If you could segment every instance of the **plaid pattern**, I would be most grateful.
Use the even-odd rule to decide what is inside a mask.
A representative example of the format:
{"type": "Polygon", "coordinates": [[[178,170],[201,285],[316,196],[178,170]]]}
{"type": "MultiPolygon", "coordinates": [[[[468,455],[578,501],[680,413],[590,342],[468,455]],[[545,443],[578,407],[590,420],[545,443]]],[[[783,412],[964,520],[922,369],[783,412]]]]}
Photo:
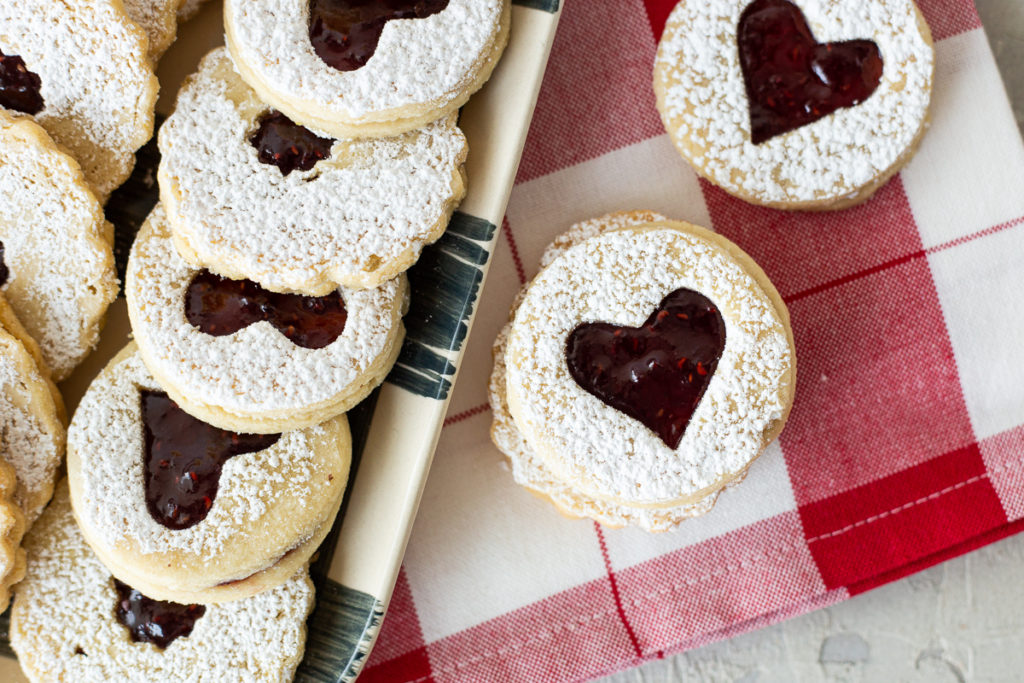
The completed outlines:
{"type": "Polygon", "coordinates": [[[566,7],[472,338],[390,611],[362,681],[569,681],[593,677],[819,608],[1017,531],[1024,522],[1024,366],[1018,346],[1024,335],[1024,270],[1024,150],[972,0],[918,0],[938,43],[932,128],[914,162],[863,207],[821,215],[789,214],[746,205],[698,179],[679,157],[661,128],[649,82],[656,42],[675,0],[587,0],[566,7]],[[714,511],[667,534],[604,529],[587,520],[569,521],[516,485],[489,438],[486,393],[491,341],[503,323],[514,293],[534,271],[543,246],[571,223],[609,211],[642,207],[713,227],[743,247],[764,267],[790,306],[800,367],[796,406],[783,437],[754,465],[746,482],[723,495],[714,511]]]}

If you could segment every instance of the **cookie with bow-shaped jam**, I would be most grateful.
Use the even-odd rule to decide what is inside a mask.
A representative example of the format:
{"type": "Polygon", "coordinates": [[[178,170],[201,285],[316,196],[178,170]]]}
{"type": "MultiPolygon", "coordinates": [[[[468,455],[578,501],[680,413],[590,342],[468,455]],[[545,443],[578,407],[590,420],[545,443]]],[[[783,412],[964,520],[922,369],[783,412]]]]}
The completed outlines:
{"type": "Polygon", "coordinates": [[[509,323],[495,344],[495,368],[491,378],[492,438],[511,461],[516,480],[572,516],[588,516],[610,526],[636,525],[648,530],[666,530],[688,517],[708,512],[723,488],[740,482],[752,462],[781,431],[792,404],[795,381],[793,340],[785,305],[761,269],[735,245],[709,231],[646,211],[607,216],[575,226],[546,250],[540,273],[520,292],[509,323]]]}
{"type": "Polygon", "coordinates": [[[360,141],[332,139],[296,124],[268,106],[238,76],[225,49],[217,49],[205,57],[198,70],[182,87],[174,114],[162,125],[158,139],[162,157],[159,168],[161,196],[179,252],[188,262],[234,279],[250,279],[271,290],[324,296],[338,287],[372,288],[395,277],[414,263],[424,246],[439,238],[466,189],[462,170],[468,146],[452,115],[418,130],[390,138],[360,141]]]}
{"type": "Polygon", "coordinates": [[[263,99],[295,121],[340,137],[380,137],[413,130],[454,113],[490,76],[507,42],[510,16],[510,0],[226,0],[224,7],[226,41],[241,75],[263,99]]]}
{"type": "Polygon", "coordinates": [[[0,207],[0,290],[26,330],[38,343],[47,367],[57,381],[64,379],[97,343],[107,308],[117,295],[117,281],[112,248],[112,226],[105,220],[102,208],[87,184],[79,164],[59,148],[39,125],[26,118],[15,118],[0,109],[0,191],[7,198],[0,207]]]}
{"type": "Polygon", "coordinates": [[[341,503],[350,464],[351,442],[346,418],[342,415],[317,426],[278,434],[245,434],[219,429],[189,415],[164,392],[148,372],[140,356],[130,344],[95,379],[78,406],[69,429],[68,475],[74,512],[87,542],[114,576],[155,599],[194,603],[222,602],[248,597],[282,584],[303,566],[328,533],[341,503]]]}
{"type": "Polygon", "coordinates": [[[120,0],[84,0],[77,2],[53,2],[49,0],[24,0],[0,4],[0,108],[33,116],[38,123],[80,163],[86,179],[102,202],[128,177],[134,165],[136,151],[152,136],[158,83],[150,62],[148,41],[144,32],[127,16],[120,0]]]}
{"type": "Polygon", "coordinates": [[[348,410],[381,383],[397,357],[405,334],[401,318],[407,303],[407,284],[404,274],[371,290],[336,289],[322,297],[271,292],[248,280],[231,280],[187,264],[175,250],[163,209],[158,205],[140,230],[130,256],[126,281],[126,294],[133,333],[143,359],[161,386],[184,408],[205,421],[226,429],[251,432],[275,432],[312,426],[348,410]]]}
{"type": "Polygon", "coordinates": [[[10,639],[24,672],[33,682],[60,681],[79,683],[153,683],[189,681],[227,682],[248,681],[290,681],[301,658],[306,640],[305,621],[314,604],[314,590],[305,567],[274,589],[246,599],[223,604],[182,604],[156,600],[112,576],[88,545],[72,516],[67,483],[61,483],[54,499],[26,539],[29,559],[25,580],[19,584],[11,614],[10,639]]]}
{"type": "Polygon", "coordinates": [[[656,56],[654,83],[658,107],[667,130],[679,151],[698,173],[726,191],[749,202],[782,209],[820,210],[845,208],[866,200],[913,156],[927,128],[935,61],[931,33],[914,0],[866,0],[855,7],[838,0],[681,0],[669,17],[656,56]]]}

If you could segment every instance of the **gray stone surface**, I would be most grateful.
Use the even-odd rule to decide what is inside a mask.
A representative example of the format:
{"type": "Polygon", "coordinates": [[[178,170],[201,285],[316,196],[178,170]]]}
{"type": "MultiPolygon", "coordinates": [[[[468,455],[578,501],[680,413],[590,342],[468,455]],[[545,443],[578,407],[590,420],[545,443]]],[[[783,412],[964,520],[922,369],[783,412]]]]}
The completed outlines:
{"type": "MultiPolygon", "coordinates": [[[[1024,583],[1020,579],[1024,558],[1024,534],[1005,540],[832,607],[603,679],[603,683],[674,683],[678,681],[727,681],[739,683],[796,683],[822,681],[833,683],[925,683],[1024,682],[1024,583]]],[[[1020,124],[1024,130],[1024,0],[976,0],[1020,124]]]]}

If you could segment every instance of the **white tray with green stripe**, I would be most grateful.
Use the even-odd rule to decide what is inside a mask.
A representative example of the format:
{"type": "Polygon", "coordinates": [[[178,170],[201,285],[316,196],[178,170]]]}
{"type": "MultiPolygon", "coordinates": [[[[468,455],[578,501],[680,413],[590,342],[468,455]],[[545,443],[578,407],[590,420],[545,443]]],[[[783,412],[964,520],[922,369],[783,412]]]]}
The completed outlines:
{"type": "MultiPolygon", "coordinates": [[[[396,366],[379,389],[349,413],[353,434],[353,466],[346,497],[334,528],[320,549],[310,570],[317,588],[317,603],[309,619],[306,653],[294,680],[311,683],[334,683],[354,680],[372,648],[392,593],[436,445],[497,234],[508,201],[559,16],[560,0],[514,0],[509,46],[490,80],[463,109],[458,122],[469,140],[468,193],[441,240],[425,250],[419,262],[409,271],[412,299],[405,321],[407,336],[396,366]]],[[[106,211],[116,230],[116,254],[121,274],[135,232],[156,201],[155,169],[159,159],[154,141],[139,151],[136,170],[129,182],[112,196],[106,211]]],[[[168,113],[178,85],[208,49],[221,43],[220,2],[210,3],[196,18],[180,27],[178,41],[163,58],[158,72],[163,90],[157,111],[168,113]]],[[[100,347],[62,387],[70,410],[93,377],[127,340],[128,326],[123,298],[112,307],[100,347]]],[[[0,616],[0,682],[25,682],[7,639],[7,616],[0,616]]]]}

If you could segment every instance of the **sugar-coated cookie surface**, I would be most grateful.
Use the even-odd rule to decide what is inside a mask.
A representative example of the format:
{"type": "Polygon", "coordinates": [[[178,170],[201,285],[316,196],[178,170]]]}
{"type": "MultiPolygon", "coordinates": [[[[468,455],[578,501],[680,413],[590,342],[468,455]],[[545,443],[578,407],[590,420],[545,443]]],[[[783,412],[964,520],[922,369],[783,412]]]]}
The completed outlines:
{"type": "Polygon", "coordinates": [[[14,500],[17,484],[16,474],[12,466],[0,456],[0,609],[6,609],[11,597],[11,588],[24,578],[26,567],[26,554],[21,544],[26,529],[25,518],[20,506],[14,500]]]}
{"type": "Polygon", "coordinates": [[[127,627],[117,620],[119,596],[110,573],[87,545],[72,516],[66,482],[61,484],[53,501],[26,540],[30,560],[25,580],[19,585],[11,616],[10,641],[27,676],[35,683],[51,682],[70,683],[177,683],[184,680],[208,683],[235,683],[239,681],[290,682],[303,653],[306,637],[305,621],[314,604],[314,589],[304,568],[277,588],[248,599],[224,604],[207,604],[187,635],[178,636],[164,648],[150,642],[133,642],[127,627]]]}
{"type": "Polygon", "coordinates": [[[177,29],[179,4],[178,0],[123,0],[125,13],[146,33],[151,61],[155,64],[174,41],[176,36],[177,29]]]}
{"type": "Polygon", "coordinates": [[[467,152],[466,139],[451,116],[417,131],[390,138],[363,141],[335,140],[327,157],[306,170],[294,169],[286,174],[276,164],[260,162],[260,154],[250,140],[268,109],[237,75],[225,50],[210,52],[180,92],[175,112],[160,129],[159,142],[162,157],[159,169],[161,196],[179,251],[187,261],[233,279],[252,279],[270,290],[323,295],[341,286],[371,289],[411,267],[425,245],[438,239],[466,189],[462,169],[467,152]]]}
{"type": "MultiPolygon", "coordinates": [[[[191,324],[187,313],[190,286],[203,271],[186,264],[175,250],[162,207],[158,205],[140,230],[130,256],[126,280],[126,296],[135,339],[150,371],[180,405],[210,424],[238,431],[267,433],[312,426],[350,409],[383,380],[398,354],[405,332],[401,321],[408,295],[404,274],[373,289],[337,291],[344,303],[343,329],[334,341],[320,348],[306,348],[290,340],[266,319],[231,334],[214,336],[191,324]]],[[[321,325],[315,318],[309,325],[321,325]]]]}
{"type": "Polygon", "coordinates": [[[456,110],[488,79],[507,42],[510,13],[510,0],[449,0],[444,8],[428,16],[386,21],[370,59],[356,70],[340,71],[320,59],[310,39],[311,0],[226,0],[224,10],[227,43],[244,79],[268,102],[299,123],[324,130],[338,137],[362,137],[390,135],[418,128],[456,110]]]}
{"type": "Polygon", "coordinates": [[[17,486],[12,498],[21,508],[29,525],[39,516],[52,494],[54,485],[65,454],[66,431],[60,418],[51,387],[21,343],[4,330],[0,330],[0,440],[0,457],[12,466],[17,478],[17,486]]]}
{"type": "Polygon", "coordinates": [[[0,207],[0,262],[0,288],[23,326],[39,344],[43,358],[56,381],[65,378],[97,343],[106,310],[118,293],[112,248],[112,227],[104,218],[103,210],[84,180],[80,166],[54,143],[40,126],[26,118],[15,118],[0,109],[0,192],[7,198],[0,207]]]}
{"type": "Polygon", "coordinates": [[[152,136],[158,83],[150,63],[146,35],[127,16],[119,0],[82,0],[75,2],[54,2],[47,0],[22,0],[0,4],[0,53],[20,56],[26,69],[39,77],[42,109],[29,112],[58,143],[69,150],[81,166],[87,181],[102,202],[128,177],[134,165],[134,153],[152,136]]]}
{"type": "MultiPolygon", "coordinates": [[[[934,54],[930,31],[913,0],[864,0],[853,5],[839,0],[758,0],[681,0],[668,18],[655,61],[654,86],[662,119],[677,148],[698,173],[736,197],[775,208],[816,210],[845,208],[868,198],[912,157],[927,127],[934,69],[934,54]],[[770,66],[757,73],[755,88],[774,78],[807,77],[809,91],[824,91],[840,71],[859,68],[852,58],[848,63],[821,44],[860,44],[850,52],[866,60],[864,79],[870,80],[877,65],[864,51],[877,51],[882,60],[880,80],[865,100],[843,106],[813,121],[755,144],[752,133],[751,108],[743,66],[747,48],[738,37],[741,23],[755,10],[764,10],[759,20],[779,22],[796,35],[801,14],[822,52],[806,65],[806,74],[773,71],[770,66]]],[[[804,57],[780,57],[773,46],[749,57],[755,62],[764,59],[788,63],[804,57]]],[[[749,34],[771,46],[773,30],[751,20],[749,34]]],[[[796,113],[816,110],[820,103],[814,101],[796,113]]],[[[802,96],[789,93],[797,110],[802,96]]],[[[813,46],[801,45],[793,50],[814,50],[813,46]]]]}
{"type": "Polygon", "coordinates": [[[568,514],[592,517],[611,526],[634,524],[650,530],[662,530],[709,509],[722,488],[741,479],[752,462],[781,429],[792,403],[795,375],[792,339],[784,306],[760,269],[732,244],[703,229],[645,212],[609,216],[579,224],[549,247],[542,260],[545,267],[520,295],[512,322],[495,344],[496,365],[491,384],[494,441],[510,458],[517,481],[548,498],[568,514]],[[725,325],[724,347],[707,386],[674,449],[644,424],[582,388],[567,366],[567,340],[579,327],[595,322],[638,328],[668,294],[683,288],[701,293],[717,306],[725,325]]]}
{"type": "MultiPolygon", "coordinates": [[[[291,431],[225,458],[216,479],[207,474],[193,478],[193,488],[213,486],[204,511],[173,528],[167,515],[189,507],[184,494],[173,504],[176,489],[160,498],[163,468],[187,467],[182,477],[192,477],[188,454],[198,447],[196,463],[219,454],[190,439],[199,438],[210,428],[193,422],[178,434],[145,437],[160,425],[144,420],[144,395],[161,390],[132,346],[128,346],[95,379],[79,405],[69,430],[68,476],[75,515],[90,546],[115,576],[152,598],[187,603],[221,602],[247,597],[285,582],[307,561],[327,533],[337,513],[346,484],[351,454],[351,440],[344,415],[306,430],[291,431]],[[159,440],[177,454],[169,461],[154,460],[153,449],[159,440]]],[[[232,443],[253,439],[231,436],[232,443]]]]}

